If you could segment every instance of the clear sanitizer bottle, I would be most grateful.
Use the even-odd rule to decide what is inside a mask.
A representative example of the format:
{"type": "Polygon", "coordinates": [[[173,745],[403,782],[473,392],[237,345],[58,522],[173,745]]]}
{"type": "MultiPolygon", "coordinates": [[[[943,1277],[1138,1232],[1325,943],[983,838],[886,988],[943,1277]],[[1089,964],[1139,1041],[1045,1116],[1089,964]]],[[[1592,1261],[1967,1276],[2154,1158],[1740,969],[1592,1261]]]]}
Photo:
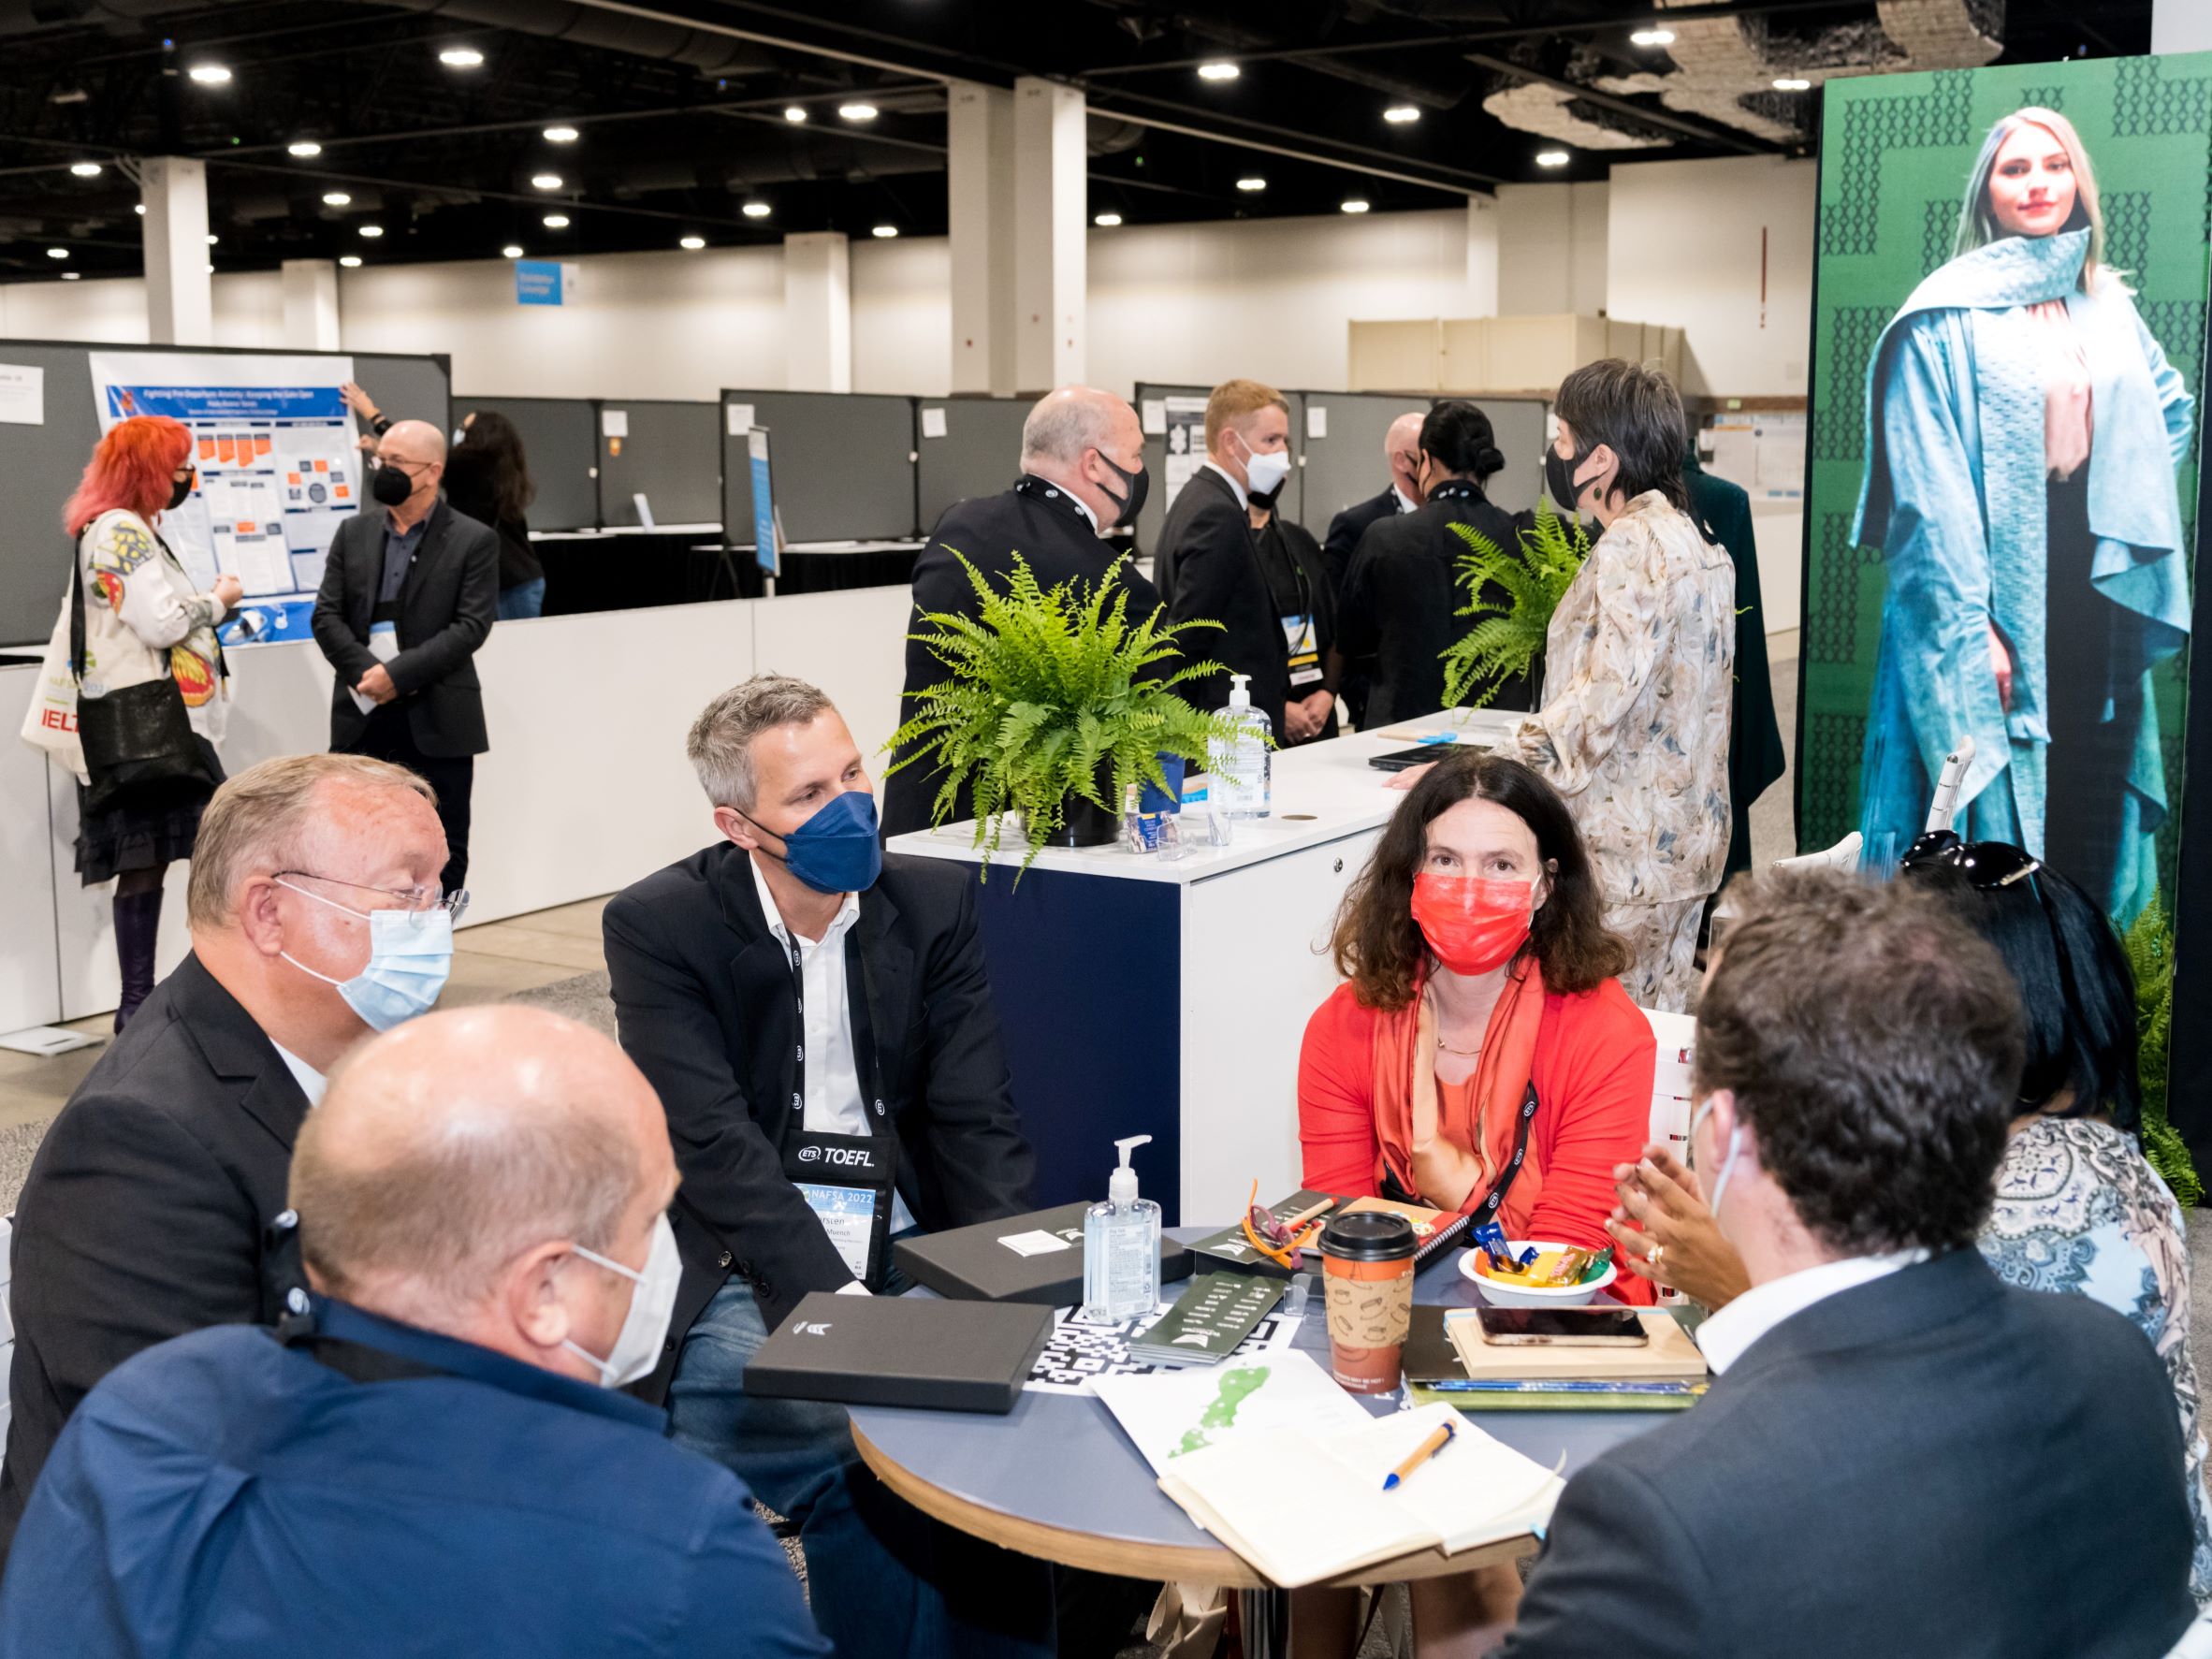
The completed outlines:
{"type": "Polygon", "coordinates": [[[1231,675],[1232,689],[1224,717],[1237,728],[1234,737],[1209,740],[1209,801],[1218,800],[1220,813],[1230,820],[1268,818],[1272,808],[1272,758],[1269,743],[1273,728],[1266,713],[1253,706],[1248,687],[1249,675],[1231,675]]]}
{"type": "Polygon", "coordinates": [[[1157,1304],[1160,1287],[1161,1207],[1157,1202],[1139,1198],[1138,1177],[1129,1161],[1135,1147],[1151,1142],[1148,1135],[1116,1141],[1121,1161],[1111,1176],[1108,1201],[1091,1206],[1084,1216],[1084,1317],[1098,1322],[1116,1322],[1150,1314],[1157,1304]]]}

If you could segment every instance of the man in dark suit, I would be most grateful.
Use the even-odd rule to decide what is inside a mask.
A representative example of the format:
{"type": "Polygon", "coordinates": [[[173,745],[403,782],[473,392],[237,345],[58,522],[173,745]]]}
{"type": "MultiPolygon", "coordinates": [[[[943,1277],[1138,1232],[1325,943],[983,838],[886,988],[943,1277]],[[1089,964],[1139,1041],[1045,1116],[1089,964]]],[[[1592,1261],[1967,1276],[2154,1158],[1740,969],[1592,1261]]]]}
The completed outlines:
{"type": "MultiPolygon", "coordinates": [[[[142,1348],[213,1324],[273,1322],[288,1288],[272,1226],[284,1209],[293,1138],[332,1064],[371,1027],[357,1000],[381,1022],[392,1010],[368,1000],[354,983],[371,957],[370,910],[435,908],[447,849],[424,783],[401,769],[360,756],[306,755],[266,762],[226,781],[206,808],[193,859],[188,902],[193,953],[161,982],[67,1101],[42,1142],[17,1202],[10,1290],[15,1327],[5,1464],[0,1467],[0,1550],[11,1539],[34,1483],[68,1416],[100,1378],[142,1348]]],[[[415,956],[411,970],[443,979],[443,964],[415,956]]]]}
{"type": "MultiPolygon", "coordinates": [[[[1422,501],[1419,480],[1419,433],[1424,417],[1420,412],[1408,412],[1393,420],[1385,436],[1385,458],[1391,484],[1377,495],[1346,507],[1332,517],[1322,549],[1333,592],[1341,599],[1354,553],[1364,531],[1375,523],[1418,510],[1422,501]]],[[[1338,690],[1339,702],[1356,725],[1364,728],[1374,663],[1371,656],[1345,662],[1338,690]]]]}
{"type": "Polygon", "coordinates": [[[494,531],[452,510],[440,494],[447,447],[443,433],[424,421],[405,420],[389,425],[379,440],[369,488],[374,502],[340,525],[329,550],[311,622],[316,642],[336,672],[331,712],[331,749],[403,764],[432,784],[451,856],[442,880],[449,893],[465,884],[474,756],[488,749],[480,684],[473,658],[493,626],[498,598],[499,543],[494,531]]]}
{"type": "Polygon", "coordinates": [[[714,845],[631,886],[606,906],[603,932],[620,1039],[664,1103],[683,1180],[671,1215],[685,1268],[667,1351],[647,1391],[666,1390],[675,1438],[726,1463],[774,1510],[800,1524],[817,1615],[840,1652],[906,1654],[1049,1652],[1053,1620],[1049,1579],[1013,1557],[954,1537],[883,1491],[858,1460],[841,1407],[746,1395],[744,1363],[808,1291],[892,1291],[887,1240],[910,1227],[935,1230],[1018,1214],[1026,1204],[1034,1161],[1015,1114],[977,924],[972,877],[964,866],[881,853],[866,763],[839,715],[817,688],[764,674],[716,698],[692,726],[687,749],[713,808],[714,845]]]}
{"type": "MultiPolygon", "coordinates": [[[[1510,556],[1520,557],[1519,533],[1526,519],[1491,502],[1483,484],[1506,464],[1487,415],[1469,400],[1440,400],[1422,420],[1418,473],[1425,500],[1417,511],[1378,520],[1363,533],[1339,600],[1338,648],[1347,661],[1373,658],[1367,729],[1436,712],[1443,705],[1445,676],[1441,654],[1473,624],[1455,614],[1466,602],[1455,571],[1468,546],[1452,526],[1468,525],[1510,556]]],[[[1533,672],[1506,683],[1486,706],[1515,711],[1533,707],[1541,673],[1533,672]]]]}
{"type": "Polygon", "coordinates": [[[1209,620],[1222,625],[1200,639],[1204,656],[1222,662],[1226,672],[1186,683],[1182,691],[1199,708],[1221,708],[1229,703],[1232,674],[1248,675],[1252,706],[1266,714],[1283,746],[1307,741],[1332,728],[1335,699],[1318,662],[1309,680],[1292,664],[1318,657],[1314,625],[1319,596],[1305,566],[1256,540],[1248,514],[1255,496],[1272,510],[1293,467],[1287,400],[1272,386],[1241,378],[1217,385],[1208,398],[1204,427],[1207,458],[1187,479],[1168,509],[1156,557],[1156,578],[1174,621],[1209,620]]]}
{"type": "MultiPolygon", "coordinates": [[[[981,604],[958,554],[997,589],[1004,590],[1018,552],[1044,589],[1073,579],[1094,584],[1104,575],[1119,550],[1104,537],[1132,526],[1148,489],[1140,421],[1125,400],[1094,387],[1060,387],[1037,402],[1025,421],[1018,481],[1004,495],[961,500],[944,512],[915,565],[910,634],[922,633],[926,613],[978,617],[981,604]]],[[[883,831],[891,837],[929,827],[943,773],[917,760],[886,778],[883,831]]],[[[909,638],[901,708],[902,723],[917,712],[919,696],[946,678],[947,669],[926,646],[909,638]]],[[[1149,616],[1159,607],[1160,594],[1129,564],[1118,575],[1132,620],[1149,616]]],[[[973,817],[971,793],[964,787],[950,814],[953,822],[973,817]]]]}
{"type": "Polygon", "coordinates": [[[2004,1286],[1974,1247],[2016,1101],[2023,1042],[2017,992],[1994,951],[1910,885],[1869,886],[1839,877],[1772,874],[1731,887],[1732,920],[1698,1011],[1693,1150],[1721,1230],[1741,1255],[1753,1287],[1706,1321],[1696,1338],[1718,1376],[1697,1408],[1596,1459],[1571,1479],[1505,1652],[1518,1659],[1792,1655],[1794,1659],[1949,1659],[1970,1652],[2031,1659],[2165,1654],[2196,1614],[2188,1586],[2193,1539],[2173,1393],[2160,1360],[2133,1324],[2093,1300],[2004,1286]]]}

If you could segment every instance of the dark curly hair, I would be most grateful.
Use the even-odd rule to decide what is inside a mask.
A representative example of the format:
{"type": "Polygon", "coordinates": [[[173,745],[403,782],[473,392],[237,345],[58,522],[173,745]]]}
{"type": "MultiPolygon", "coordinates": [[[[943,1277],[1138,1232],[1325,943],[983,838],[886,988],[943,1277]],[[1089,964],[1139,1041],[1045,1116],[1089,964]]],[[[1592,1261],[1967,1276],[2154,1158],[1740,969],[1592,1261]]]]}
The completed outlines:
{"type": "Polygon", "coordinates": [[[1776,1181],[1807,1228],[1828,1247],[1851,1254],[1879,1254],[1920,1246],[1938,1252],[1971,1245],[1989,1209],[2020,1077],[2024,1038],[2018,993],[1997,951],[1913,882],[1871,885],[1841,873],[1772,871],[1739,878],[1727,890],[1733,918],[1699,1006],[1694,1071],[1699,1097],[1726,1088],[1756,1139],[1758,1162],[1776,1181]]]}
{"type": "Polygon", "coordinates": [[[1604,927],[1599,882],[1585,846],[1563,799],[1541,776],[1516,761],[1465,749],[1435,764],[1394,812],[1365,868],[1349,887],[1335,921],[1331,948],[1338,972],[1353,982],[1361,1005],[1394,1011],[1410,1004],[1418,976],[1433,956],[1411,910],[1413,885],[1427,855],[1426,826],[1448,809],[1470,797],[1492,801],[1517,814],[1535,835],[1540,860],[1552,869],[1550,893],[1535,915],[1523,954],[1535,953],[1548,991],[1587,993],[1625,969],[1633,958],[1626,942],[1604,927]]]}

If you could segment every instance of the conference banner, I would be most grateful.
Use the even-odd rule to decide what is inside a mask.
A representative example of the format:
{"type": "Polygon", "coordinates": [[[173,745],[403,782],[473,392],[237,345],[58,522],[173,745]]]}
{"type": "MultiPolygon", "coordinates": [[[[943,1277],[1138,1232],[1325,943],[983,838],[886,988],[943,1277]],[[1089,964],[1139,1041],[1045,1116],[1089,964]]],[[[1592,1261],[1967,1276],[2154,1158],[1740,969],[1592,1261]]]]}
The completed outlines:
{"type": "Polygon", "coordinates": [[[2157,895],[2172,910],[2178,846],[2206,321],[2208,182],[2212,182],[2212,53],[1835,80],[1825,88],[1812,354],[1797,800],[1799,850],[1811,852],[1861,830],[1870,863],[1893,863],[1923,827],[1946,757],[1970,750],[1955,827],[1965,838],[2016,841],[2083,884],[2124,927],[2157,895]]]}

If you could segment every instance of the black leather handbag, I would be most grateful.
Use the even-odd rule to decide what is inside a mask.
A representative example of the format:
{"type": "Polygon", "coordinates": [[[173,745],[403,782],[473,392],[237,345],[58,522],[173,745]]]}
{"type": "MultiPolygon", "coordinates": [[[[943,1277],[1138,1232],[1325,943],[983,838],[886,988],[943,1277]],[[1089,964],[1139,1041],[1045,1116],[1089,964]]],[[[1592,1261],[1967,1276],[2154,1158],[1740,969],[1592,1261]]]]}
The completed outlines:
{"type": "Polygon", "coordinates": [[[102,811],[133,793],[182,781],[200,781],[212,788],[222,780],[210,766],[175,679],[171,673],[96,697],[84,696],[81,690],[87,630],[81,545],[74,554],[69,663],[80,689],[76,717],[90,785],[81,809],[88,814],[102,811]]]}

